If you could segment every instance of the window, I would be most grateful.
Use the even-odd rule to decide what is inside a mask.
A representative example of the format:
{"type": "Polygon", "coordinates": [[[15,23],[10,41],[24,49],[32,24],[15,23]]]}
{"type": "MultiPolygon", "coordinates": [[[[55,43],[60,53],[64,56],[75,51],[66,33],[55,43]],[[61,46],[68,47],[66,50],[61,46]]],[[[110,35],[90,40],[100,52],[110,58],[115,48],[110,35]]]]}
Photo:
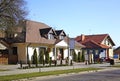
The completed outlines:
{"type": "Polygon", "coordinates": [[[49,33],[48,35],[48,39],[54,39],[54,37],[52,33],[49,33]]]}
{"type": "Polygon", "coordinates": [[[62,35],[59,36],[60,39],[64,39],[64,36],[62,35]]]}
{"type": "Polygon", "coordinates": [[[13,54],[16,55],[17,55],[17,47],[13,47],[13,54]]]}
{"type": "Polygon", "coordinates": [[[95,50],[96,55],[98,55],[99,51],[97,50],[95,50]]]}

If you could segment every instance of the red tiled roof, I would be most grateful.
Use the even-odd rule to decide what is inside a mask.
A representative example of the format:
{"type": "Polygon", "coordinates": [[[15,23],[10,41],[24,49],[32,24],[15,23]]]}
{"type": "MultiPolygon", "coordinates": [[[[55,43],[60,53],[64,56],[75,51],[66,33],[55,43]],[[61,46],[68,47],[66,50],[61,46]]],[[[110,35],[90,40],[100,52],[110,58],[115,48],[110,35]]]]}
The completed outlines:
{"type": "Polygon", "coordinates": [[[85,48],[111,48],[107,46],[102,44],[102,41],[108,37],[109,37],[110,42],[114,45],[115,45],[112,40],[108,34],[99,34],[97,35],[84,35],[78,36],[74,39],[77,41],[80,43],[81,43],[87,47],[85,48]],[[83,36],[83,37],[82,38],[82,36],[83,36]]]}
{"type": "Polygon", "coordinates": [[[108,35],[109,34],[101,34],[97,35],[85,35],[85,37],[84,41],[82,41],[81,37],[82,38],[81,36],[76,37],[76,39],[78,42],[84,42],[88,41],[93,40],[97,43],[101,43],[108,35]]]}

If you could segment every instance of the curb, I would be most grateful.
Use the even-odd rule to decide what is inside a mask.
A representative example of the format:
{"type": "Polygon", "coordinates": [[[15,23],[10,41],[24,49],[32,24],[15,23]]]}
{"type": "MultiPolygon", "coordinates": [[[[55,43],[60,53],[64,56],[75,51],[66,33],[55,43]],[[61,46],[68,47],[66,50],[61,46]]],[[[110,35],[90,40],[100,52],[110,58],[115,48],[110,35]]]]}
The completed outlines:
{"type": "Polygon", "coordinates": [[[44,79],[51,78],[59,77],[66,76],[70,76],[80,74],[92,73],[96,72],[100,72],[107,71],[120,69],[120,68],[111,68],[107,69],[97,70],[90,71],[86,71],[75,73],[71,73],[63,74],[53,75],[43,76],[37,77],[27,78],[23,79],[13,80],[11,81],[34,81],[35,79],[38,80],[44,80],[42,79],[46,80],[44,79]],[[47,77],[48,78],[46,78],[46,77],[47,77]]]}

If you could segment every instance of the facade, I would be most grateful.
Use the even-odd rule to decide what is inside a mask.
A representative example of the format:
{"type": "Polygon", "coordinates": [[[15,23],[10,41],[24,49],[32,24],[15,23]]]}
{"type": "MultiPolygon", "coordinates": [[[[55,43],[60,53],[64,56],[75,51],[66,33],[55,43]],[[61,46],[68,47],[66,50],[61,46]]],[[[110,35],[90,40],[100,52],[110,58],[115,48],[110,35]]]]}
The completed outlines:
{"type": "Polygon", "coordinates": [[[105,59],[113,58],[113,46],[115,45],[111,38],[108,34],[104,34],[92,35],[84,35],[82,34],[81,36],[77,36],[75,39],[76,41],[86,46],[87,47],[83,48],[85,54],[86,60],[88,60],[89,63],[94,63],[100,59],[101,58],[107,58],[105,59]]]}
{"type": "Polygon", "coordinates": [[[115,49],[114,50],[114,59],[116,59],[120,60],[120,46],[115,49]]]}
{"type": "MultiPolygon", "coordinates": [[[[42,54],[40,53],[46,53],[44,52],[48,51],[49,55],[50,56],[52,60],[64,60],[69,57],[69,58],[73,58],[72,57],[69,53],[70,53],[69,42],[70,39],[63,30],[55,30],[47,25],[43,23],[28,20],[21,22],[23,23],[21,27],[17,27],[17,29],[13,32],[4,36],[4,35],[0,34],[4,37],[1,37],[1,41],[4,41],[1,44],[4,48],[5,46],[4,50],[7,50],[8,59],[8,63],[16,63],[20,62],[20,61],[24,63],[28,63],[28,61],[32,61],[32,57],[35,49],[36,49],[38,57],[42,54]]],[[[74,45],[77,51],[82,50],[80,49],[84,46],[78,43],[76,41],[74,45]]],[[[44,58],[45,60],[45,55],[44,58]]]]}

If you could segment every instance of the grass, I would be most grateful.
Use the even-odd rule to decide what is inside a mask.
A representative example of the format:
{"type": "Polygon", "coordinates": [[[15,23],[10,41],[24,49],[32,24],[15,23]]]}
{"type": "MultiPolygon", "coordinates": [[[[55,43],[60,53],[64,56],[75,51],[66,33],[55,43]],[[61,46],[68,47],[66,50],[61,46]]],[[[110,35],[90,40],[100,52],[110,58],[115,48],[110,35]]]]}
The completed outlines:
{"type": "Polygon", "coordinates": [[[113,65],[110,67],[113,67],[120,68],[120,64],[118,65],[113,65]]]}
{"type": "Polygon", "coordinates": [[[2,71],[8,71],[8,69],[0,69],[0,73],[2,71]]]}
{"type": "Polygon", "coordinates": [[[26,74],[20,74],[14,75],[0,76],[0,81],[9,81],[14,80],[27,78],[28,80],[28,78],[37,77],[43,76],[56,75],[62,74],[73,73],[77,73],[85,71],[89,71],[96,70],[94,71],[101,69],[99,68],[78,68],[80,69],[76,69],[62,70],[54,71],[42,72],[38,72],[26,74]]]}

